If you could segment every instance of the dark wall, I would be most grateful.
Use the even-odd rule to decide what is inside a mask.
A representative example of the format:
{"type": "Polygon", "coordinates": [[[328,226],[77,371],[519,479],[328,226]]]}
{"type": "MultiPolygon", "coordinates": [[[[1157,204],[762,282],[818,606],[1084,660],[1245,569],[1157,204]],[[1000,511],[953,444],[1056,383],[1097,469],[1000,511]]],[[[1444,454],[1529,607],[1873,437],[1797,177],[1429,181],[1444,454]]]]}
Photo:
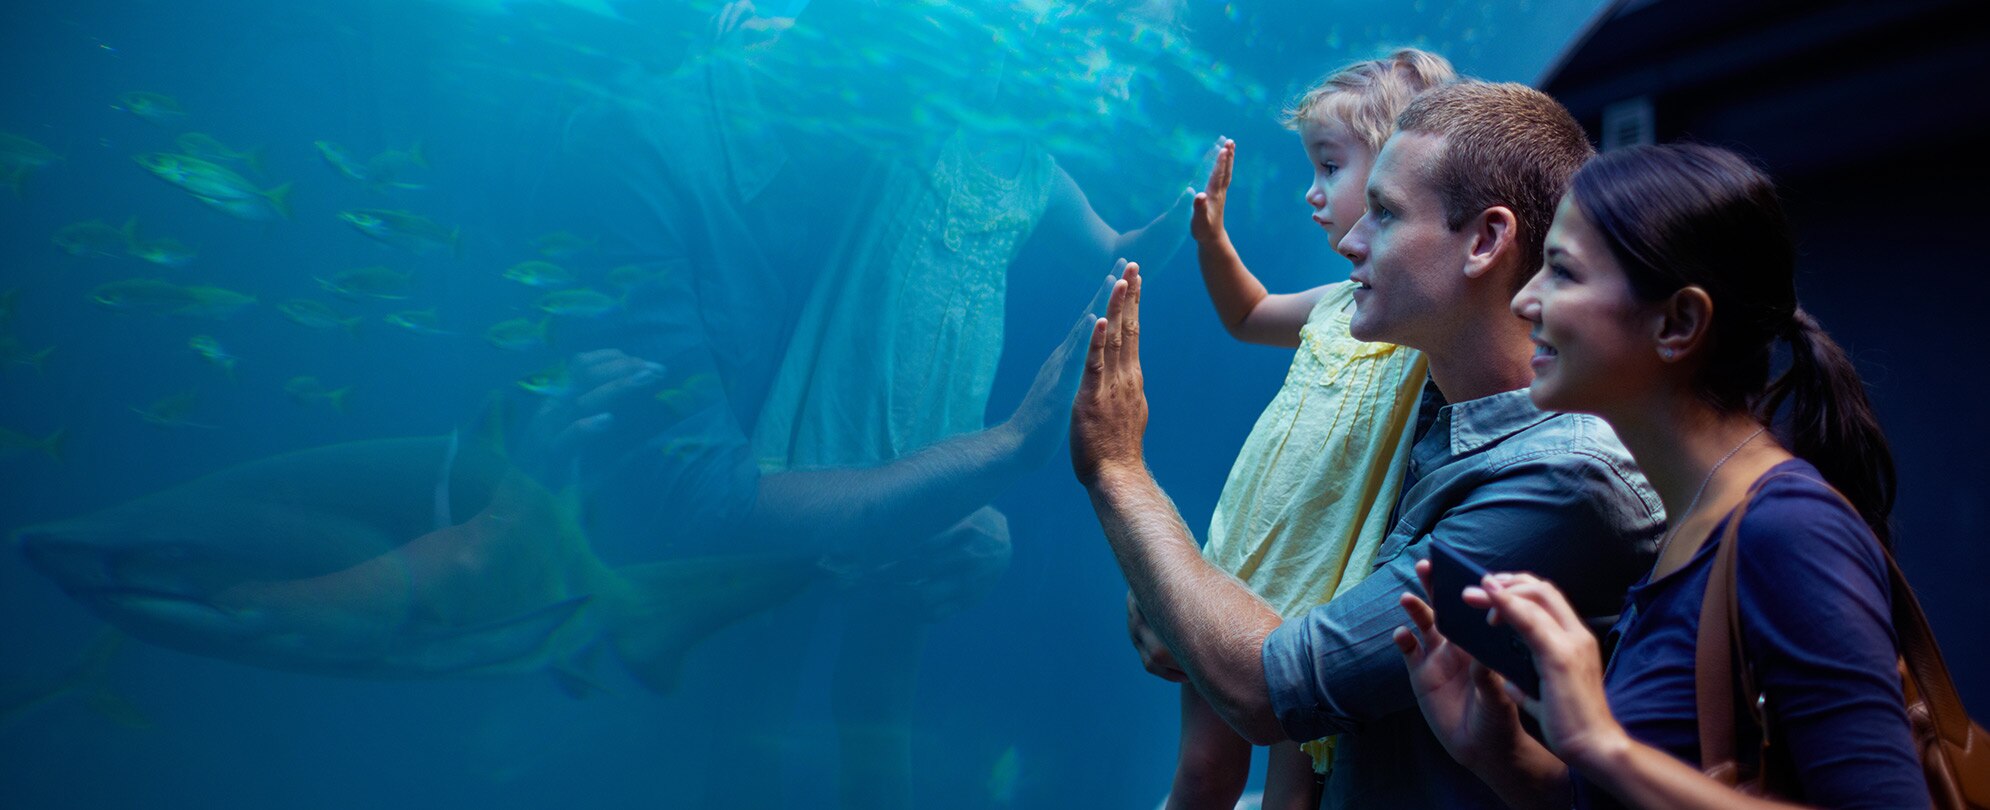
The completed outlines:
{"type": "Polygon", "coordinates": [[[1691,140],[1735,148],[1756,158],[1777,178],[1797,231],[1801,301],[1855,357],[1893,442],[1900,473],[1897,554],[1931,619],[1965,702],[1979,719],[1990,715],[1990,551],[1990,430],[1976,423],[1990,401],[1990,225],[1984,214],[1990,143],[1990,30],[1959,2],[1833,3],[1669,0],[1624,6],[1541,83],[1598,133],[1605,104],[1649,94],[1658,141],[1691,140]]]}

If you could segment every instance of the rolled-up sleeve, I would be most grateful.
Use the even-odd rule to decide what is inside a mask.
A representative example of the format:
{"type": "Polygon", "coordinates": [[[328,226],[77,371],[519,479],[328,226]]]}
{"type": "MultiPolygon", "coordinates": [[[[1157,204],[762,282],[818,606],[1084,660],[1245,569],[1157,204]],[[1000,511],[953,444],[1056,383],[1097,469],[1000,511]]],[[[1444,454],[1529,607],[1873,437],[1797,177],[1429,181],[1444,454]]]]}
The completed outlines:
{"type": "MultiPolygon", "coordinates": [[[[1272,706],[1289,737],[1302,740],[1361,730],[1364,723],[1415,707],[1404,664],[1391,639],[1394,629],[1407,623],[1398,603],[1402,592],[1421,592],[1414,573],[1415,562],[1428,557],[1431,540],[1440,539],[1492,570],[1529,570],[1558,583],[1587,617],[1613,614],[1621,604],[1624,587],[1638,576],[1649,558],[1638,551],[1656,531],[1655,505],[1645,502],[1620,466],[1598,455],[1571,451],[1534,454],[1493,466],[1425,531],[1416,535],[1406,519],[1384,545],[1378,567],[1356,587],[1277,628],[1264,643],[1262,655],[1272,706]]],[[[1448,482],[1425,481],[1439,488],[1448,482]]]]}

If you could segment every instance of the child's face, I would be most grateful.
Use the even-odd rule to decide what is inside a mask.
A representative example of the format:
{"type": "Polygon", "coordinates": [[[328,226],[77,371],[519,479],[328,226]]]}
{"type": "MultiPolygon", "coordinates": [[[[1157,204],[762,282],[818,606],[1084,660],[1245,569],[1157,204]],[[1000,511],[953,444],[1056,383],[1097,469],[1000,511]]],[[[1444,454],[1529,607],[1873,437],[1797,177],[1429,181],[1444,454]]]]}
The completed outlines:
{"type": "Polygon", "coordinates": [[[1313,181],[1304,198],[1313,208],[1312,219],[1328,233],[1332,248],[1338,250],[1341,240],[1365,212],[1365,186],[1375,154],[1339,122],[1314,117],[1301,123],[1299,131],[1303,146],[1313,168],[1313,181]]]}

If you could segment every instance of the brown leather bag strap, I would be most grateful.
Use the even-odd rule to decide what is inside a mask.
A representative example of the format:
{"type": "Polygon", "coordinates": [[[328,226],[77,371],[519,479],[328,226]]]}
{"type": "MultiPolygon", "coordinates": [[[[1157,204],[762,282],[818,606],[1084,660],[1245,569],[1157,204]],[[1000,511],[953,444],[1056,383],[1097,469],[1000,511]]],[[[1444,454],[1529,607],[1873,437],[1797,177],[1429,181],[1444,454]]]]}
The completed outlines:
{"type": "MultiPolygon", "coordinates": [[[[1736,758],[1734,721],[1736,666],[1744,695],[1759,697],[1742,645],[1736,569],[1739,526],[1748,506],[1771,479],[1787,475],[1820,483],[1856,512],[1844,495],[1827,483],[1796,473],[1776,473],[1757,480],[1729,518],[1709,576],[1696,643],[1696,702],[1703,772],[1729,784],[1737,784],[1740,774],[1736,758]]],[[[1917,597],[1891,554],[1881,547],[1889,569],[1892,623],[1907,676],[1924,703],[1938,737],[1971,763],[1963,766],[1964,792],[1978,796],[1990,789],[1990,775],[1975,773],[1990,756],[1980,750],[1982,735],[1967,715],[1917,597]]],[[[1767,719],[1760,701],[1751,699],[1748,708],[1767,745],[1767,719]]]]}
{"type": "Polygon", "coordinates": [[[1702,771],[1727,784],[1736,784],[1739,778],[1734,718],[1736,649],[1740,638],[1732,631],[1738,624],[1738,592],[1734,584],[1738,530],[1749,504],[1762,484],[1759,480],[1729,514],[1710,570],[1700,612],[1695,655],[1696,699],[1702,771]]]}
{"type": "MultiPolygon", "coordinates": [[[[1905,660],[1907,671],[1928,708],[1941,738],[1955,745],[1962,745],[1968,738],[1971,722],[1961,702],[1930,626],[1913,590],[1892,554],[1882,546],[1881,552],[1887,563],[1891,596],[1891,617],[1900,656],[1905,660]]],[[[1781,473],[1763,478],[1757,487],[1771,478],[1785,475],[1803,478],[1826,488],[1856,515],[1860,511],[1839,491],[1825,482],[1796,473],[1781,473]]]]}
{"type": "Polygon", "coordinates": [[[1885,552],[1890,574],[1892,597],[1892,618],[1901,656],[1905,659],[1907,670],[1926,705],[1940,737],[1953,745],[1964,746],[1969,737],[1971,721],[1963,707],[1929,624],[1914,592],[1890,552],[1885,552]]]}

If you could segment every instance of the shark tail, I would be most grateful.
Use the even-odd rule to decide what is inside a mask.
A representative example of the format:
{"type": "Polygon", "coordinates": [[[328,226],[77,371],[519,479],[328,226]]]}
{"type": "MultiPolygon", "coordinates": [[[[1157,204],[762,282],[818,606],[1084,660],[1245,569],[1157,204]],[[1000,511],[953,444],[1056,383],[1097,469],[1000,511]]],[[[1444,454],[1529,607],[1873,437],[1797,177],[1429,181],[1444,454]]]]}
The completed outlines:
{"type": "Polygon", "coordinates": [[[45,438],[35,444],[35,445],[55,461],[62,461],[62,448],[66,434],[66,428],[58,428],[45,438]]]}
{"type": "Polygon", "coordinates": [[[108,677],[111,662],[125,637],[115,630],[106,629],[100,633],[83,655],[82,659],[51,682],[36,689],[26,700],[0,707],[0,718],[10,719],[29,709],[68,694],[81,693],[91,708],[116,723],[134,729],[150,728],[152,722],[127,698],[109,686],[108,677]]]}
{"type": "Polygon", "coordinates": [[[264,193],[274,209],[286,220],[293,218],[289,198],[293,184],[288,182],[271,189],[264,193]]]}
{"type": "Polygon", "coordinates": [[[116,691],[108,682],[109,667],[125,638],[118,631],[106,629],[100,634],[72,673],[77,688],[88,692],[87,703],[94,711],[120,725],[134,729],[151,728],[152,722],[128,697],[116,691]]]}
{"type": "Polygon", "coordinates": [[[48,358],[55,350],[56,346],[50,346],[24,358],[24,362],[38,374],[43,372],[45,364],[48,358]]]}
{"type": "Polygon", "coordinates": [[[684,658],[692,647],[723,628],[797,596],[815,580],[820,572],[813,557],[723,557],[664,562],[617,569],[631,586],[629,602],[610,628],[614,648],[631,674],[653,693],[667,694],[677,686],[684,658]]]}

